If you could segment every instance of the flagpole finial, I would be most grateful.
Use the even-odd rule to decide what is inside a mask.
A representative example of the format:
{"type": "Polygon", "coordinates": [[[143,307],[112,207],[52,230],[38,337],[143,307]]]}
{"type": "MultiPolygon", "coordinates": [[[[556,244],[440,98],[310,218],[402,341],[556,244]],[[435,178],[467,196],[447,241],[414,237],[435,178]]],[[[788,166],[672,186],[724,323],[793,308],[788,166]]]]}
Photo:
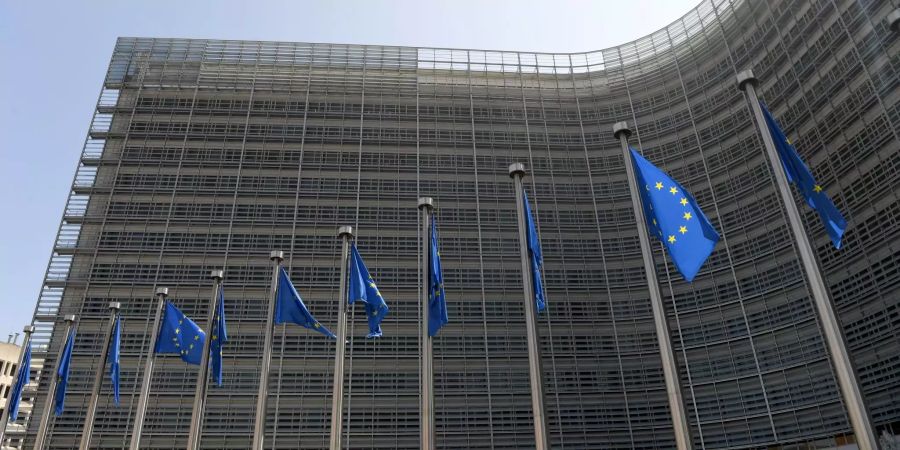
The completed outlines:
{"type": "Polygon", "coordinates": [[[168,288],[166,287],[160,287],[156,289],[156,295],[166,297],[164,296],[168,296],[168,288]]]}
{"type": "Polygon", "coordinates": [[[518,176],[524,177],[526,173],[525,166],[523,163],[512,163],[508,169],[510,178],[514,178],[518,176]]]}
{"type": "Polygon", "coordinates": [[[755,76],[752,70],[748,69],[738,73],[736,78],[739,89],[744,90],[747,84],[750,84],[755,87],[758,83],[758,80],[755,76]]]}
{"type": "Polygon", "coordinates": [[[284,252],[279,250],[274,250],[270,252],[270,259],[280,261],[284,259],[284,252]]]}
{"type": "Polygon", "coordinates": [[[27,334],[30,334],[34,332],[35,331],[35,327],[32,325],[28,325],[23,328],[23,332],[27,334]]]}
{"type": "Polygon", "coordinates": [[[420,209],[424,208],[431,209],[433,208],[433,199],[430,197],[420,197],[418,200],[418,208],[420,209]]]}
{"type": "Polygon", "coordinates": [[[900,32],[900,7],[888,14],[887,19],[891,30],[895,32],[900,32]]]}
{"type": "Polygon", "coordinates": [[[222,270],[212,270],[210,273],[210,278],[217,280],[222,280],[224,277],[224,271],[222,270]]]}
{"type": "Polygon", "coordinates": [[[627,121],[616,122],[613,126],[613,130],[614,136],[618,139],[620,134],[624,134],[626,138],[632,134],[632,132],[628,125],[627,121]]]}
{"type": "Polygon", "coordinates": [[[352,226],[341,226],[338,230],[338,235],[339,237],[348,236],[348,238],[352,238],[354,235],[352,226]]]}
{"type": "Polygon", "coordinates": [[[74,315],[67,315],[64,317],[64,321],[68,323],[71,323],[75,321],[76,320],[76,316],[74,315]]]}
{"type": "Polygon", "coordinates": [[[110,302],[108,306],[110,310],[117,310],[121,309],[121,303],[119,302],[110,302]]]}

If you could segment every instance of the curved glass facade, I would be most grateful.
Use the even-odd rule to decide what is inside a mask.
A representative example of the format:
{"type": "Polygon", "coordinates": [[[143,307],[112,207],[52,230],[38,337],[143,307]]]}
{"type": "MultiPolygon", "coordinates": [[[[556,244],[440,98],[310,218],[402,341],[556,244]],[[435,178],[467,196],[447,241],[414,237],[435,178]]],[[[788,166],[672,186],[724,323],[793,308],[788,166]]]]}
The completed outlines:
{"type": "MultiPolygon", "coordinates": [[[[205,448],[249,448],[270,272],[269,250],[284,250],[290,274],[314,315],[333,330],[337,309],[339,225],[354,225],[359,247],[391,308],[381,340],[367,340],[364,315],[352,309],[346,367],[345,445],[351,449],[418,447],[417,197],[435,197],[451,322],[434,341],[436,436],[438,448],[534,448],[513,186],[507,165],[522,161],[544,249],[548,311],[539,318],[546,412],[552,448],[579,449],[674,448],[674,441],[647,289],[619,143],[612,135],[612,124],[626,119],[635,132],[630,142],[692,192],[723,238],[693,283],[684,282],[653,244],[694,442],[698,448],[756,448],[815,441],[844,443],[849,428],[806,283],[748,104],[735,82],[738,71],[752,68],[761,83],[759,92],[850,224],[842,251],[833,250],[813,210],[801,206],[876,425],[888,428],[900,420],[900,132],[900,37],[885,20],[898,0],[718,0],[703,3],[670,26],[636,41],[598,52],[566,54],[270,42],[121,38],[117,43],[73,185],[35,316],[35,343],[51,365],[65,336],[53,323],[67,313],[81,317],[65,414],[51,428],[50,445],[69,449],[78,443],[110,301],[122,302],[124,318],[121,408],[103,396],[92,443],[103,448],[121,448],[129,438],[157,286],[168,286],[174,303],[197,321],[207,315],[210,270],[224,268],[229,333],[223,388],[211,387],[203,434],[205,448]]],[[[333,343],[303,328],[276,328],[266,440],[279,448],[324,448],[328,441],[333,343]]],[[[158,359],[142,443],[148,448],[182,448],[187,438],[197,370],[174,357],[158,359]]],[[[36,393],[38,410],[48,387],[42,380],[36,393]]],[[[32,421],[25,440],[32,443],[38,423],[32,421]]]]}

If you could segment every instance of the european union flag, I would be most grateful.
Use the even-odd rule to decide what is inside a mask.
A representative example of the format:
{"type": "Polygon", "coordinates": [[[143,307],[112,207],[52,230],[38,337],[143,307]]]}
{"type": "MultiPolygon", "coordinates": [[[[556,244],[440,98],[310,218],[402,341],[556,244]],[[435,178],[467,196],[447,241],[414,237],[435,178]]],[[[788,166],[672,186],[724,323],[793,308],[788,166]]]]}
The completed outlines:
{"type": "Polygon", "coordinates": [[[112,342],[111,342],[107,357],[110,363],[110,377],[112,384],[115,404],[118,406],[120,403],[120,357],[121,335],[121,329],[120,318],[117,314],[111,337],[112,342]]]}
{"type": "Polygon", "coordinates": [[[292,323],[317,331],[330,338],[335,339],[336,337],[332,332],[318,322],[311,314],[305,305],[289,278],[286,271],[282,266],[279,278],[279,284],[277,288],[277,294],[274,321],[275,324],[292,323]]]}
{"type": "Polygon", "coordinates": [[[817,211],[835,248],[840,249],[842,236],[847,226],[847,222],[828,196],[821,185],[817,184],[812,174],[764,104],[760,102],[766,122],[788,180],[797,186],[809,206],[817,211]]]}
{"type": "Polygon", "coordinates": [[[429,336],[435,336],[443,325],[447,324],[449,320],[448,316],[443,279],[435,220],[432,214],[429,259],[429,278],[430,280],[428,320],[429,328],[429,336]]]}
{"type": "Polygon", "coordinates": [[[190,364],[200,365],[206,335],[199,326],[187,317],[173,304],[167,300],[163,320],[155,347],[155,352],[161,354],[179,354],[182,360],[190,364]]]}
{"type": "Polygon", "coordinates": [[[224,291],[220,285],[215,315],[211,330],[210,357],[210,362],[212,371],[212,375],[218,386],[222,386],[222,347],[227,341],[227,334],[224,309],[224,291]]]}
{"type": "Polygon", "coordinates": [[[57,377],[58,375],[57,389],[55,395],[55,416],[61,415],[64,409],[64,404],[70,368],[75,336],[75,327],[69,333],[62,357],[57,366],[57,377]]]}
{"type": "Polygon", "coordinates": [[[527,193],[523,191],[527,226],[526,233],[528,249],[532,274],[532,281],[536,307],[538,312],[545,310],[546,304],[543,289],[541,274],[541,270],[543,262],[541,246],[528,200],[527,193]]]}
{"type": "Polygon", "coordinates": [[[382,336],[380,324],[389,311],[388,307],[363,261],[354,243],[351,246],[351,254],[348,304],[352,304],[358,300],[364,303],[370,331],[366,338],[373,338],[382,336]]]}
{"type": "MultiPolygon", "coordinates": [[[[13,422],[17,420],[18,413],[22,396],[25,386],[30,382],[31,344],[29,342],[24,354],[21,365],[19,366],[15,384],[13,387],[8,399],[9,415],[9,421],[13,422]]],[[[6,427],[6,424],[0,424],[0,426],[6,427]]]]}
{"type": "Polygon", "coordinates": [[[719,238],[718,234],[691,195],[678,183],[643,157],[635,150],[631,148],[631,157],[636,174],[637,182],[649,231],[663,242],[672,258],[676,267],[687,281],[691,282],[710,254],[719,238]]]}

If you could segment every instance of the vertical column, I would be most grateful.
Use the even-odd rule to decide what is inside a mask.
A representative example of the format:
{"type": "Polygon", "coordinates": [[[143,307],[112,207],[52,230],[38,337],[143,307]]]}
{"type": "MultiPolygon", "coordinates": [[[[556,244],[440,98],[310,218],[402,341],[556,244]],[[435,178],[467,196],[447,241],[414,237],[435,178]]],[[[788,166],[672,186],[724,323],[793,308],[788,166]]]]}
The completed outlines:
{"type": "Polygon", "coordinates": [[[514,163],[509,166],[509,176],[514,179],[517,211],[517,219],[519,235],[521,265],[525,305],[526,325],[526,332],[528,351],[530,382],[536,450],[544,450],[549,449],[543,397],[542,370],[541,366],[536,318],[537,314],[533,289],[533,283],[527,244],[523,178],[525,174],[525,166],[521,163],[514,163]]]}
{"type": "Polygon", "coordinates": [[[878,450],[877,441],[861,389],[848,352],[842,329],[811,245],[804,229],[799,211],[794,200],[778,154],[767,125],[755,90],[758,81],[751,70],[744,70],[737,75],[738,87],[746,93],[769,160],[780,196],[785,207],[792,232],[803,267],[806,274],[825,340],[829,350],[837,379],[854,433],[860,450],[878,450]]]}
{"type": "Polygon", "coordinates": [[[419,261],[419,273],[421,278],[422,292],[421,304],[420,363],[420,425],[421,429],[420,440],[420,450],[434,450],[434,444],[433,372],[432,339],[429,333],[429,303],[431,286],[429,265],[431,261],[429,257],[431,245],[431,227],[430,223],[433,206],[433,199],[429,197],[418,198],[418,208],[420,213],[422,226],[421,231],[422,240],[421,251],[421,257],[419,261]]]}
{"type": "Polygon", "coordinates": [[[209,356],[213,333],[213,328],[216,321],[215,317],[218,305],[219,293],[224,273],[222,270],[214,270],[209,274],[213,281],[213,286],[207,320],[206,339],[203,346],[200,367],[198,371],[198,378],[195,390],[195,396],[193,408],[187,449],[194,450],[199,448],[200,440],[200,436],[202,432],[202,420],[207,389],[209,382],[209,356]]]}
{"type": "Polygon", "coordinates": [[[273,267],[269,299],[266,316],[263,354],[256,405],[253,440],[252,450],[263,450],[268,392],[268,386],[273,340],[273,319],[281,266],[284,256],[283,251],[270,251],[270,257],[273,267]]]}
{"type": "MultiPolygon", "coordinates": [[[[30,367],[24,367],[22,366],[25,353],[29,345],[30,345],[31,337],[35,329],[31,324],[23,328],[24,334],[25,334],[21,350],[18,357],[17,364],[18,371],[14,376],[13,383],[15,383],[18,378],[18,372],[31,370],[30,367]]],[[[0,447],[4,447],[5,432],[9,422],[10,410],[9,398],[8,396],[7,405],[0,415],[0,447]]]]}
{"type": "Polygon", "coordinates": [[[94,424],[96,410],[99,402],[99,397],[109,351],[111,337],[121,305],[119,302],[109,302],[110,318],[100,356],[101,362],[96,371],[94,380],[92,393],[89,402],[84,426],[82,432],[82,439],[80,445],[80,450],[88,450],[90,446],[91,437],[94,424]]]}
{"type": "Polygon", "coordinates": [[[157,307],[151,332],[151,336],[147,352],[145,365],[143,371],[143,379],[140,390],[140,395],[137,408],[135,415],[135,422],[130,445],[130,450],[139,450],[140,442],[144,419],[146,411],[155,359],[155,347],[159,331],[159,324],[167,295],[168,295],[168,288],[162,287],[156,289],[156,294],[158,298],[157,307]]]}
{"type": "Polygon", "coordinates": [[[353,236],[353,230],[351,226],[341,226],[338,231],[338,235],[342,240],[341,261],[339,294],[338,317],[336,340],[335,363],[333,387],[333,396],[330,438],[330,450],[341,450],[343,401],[344,361],[344,357],[346,346],[346,314],[348,301],[347,296],[347,278],[348,258],[350,241],[353,236]]]}
{"type": "MultiPolygon", "coordinates": [[[[37,436],[34,447],[35,450],[43,450],[50,423],[52,412],[54,408],[54,402],[57,386],[58,379],[57,372],[60,361],[66,348],[65,340],[57,355],[56,361],[56,365],[50,374],[50,380],[48,388],[48,392],[41,418],[37,436]]],[[[75,321],[75,315],[67,315],[64,319],[66,326],[65,336],[67,341],[75,321]]]]}
{"type": "Polygon", "coordinates": [[[613,125],[614,136],[620,140],[623,153],[630,194],[638,231],[642,257],[646,273],[649,293],[659,347],[662,366],[672,420],[677,450],[687,450],[692,448],[692,442],[680,385],[678,369],[672,345],[664,306],[660,290],[648,232],[646,226],[646,220],[639,195],[636,177],[629,150],[628,137],[631,133],[626,122],[619,122],[613,125]]]}

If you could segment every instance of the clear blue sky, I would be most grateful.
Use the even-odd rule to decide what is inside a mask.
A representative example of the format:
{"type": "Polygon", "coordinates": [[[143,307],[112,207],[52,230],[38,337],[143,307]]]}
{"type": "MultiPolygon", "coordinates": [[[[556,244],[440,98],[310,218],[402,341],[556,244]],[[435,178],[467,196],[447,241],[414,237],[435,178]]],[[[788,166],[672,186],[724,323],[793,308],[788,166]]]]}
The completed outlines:
{"type": "Polygon", "coordinates": [[[692,9],[701,0],[561,1],[494,0],[402,1],[173,1],[80,1],[0,0],[0,115],[0,263],[0,340],[29,324],[81,148],[115,40],[120,36],[206,38],[399,45],[557,52],[598,50],[627,42],[660,29],[692,9]]]}

